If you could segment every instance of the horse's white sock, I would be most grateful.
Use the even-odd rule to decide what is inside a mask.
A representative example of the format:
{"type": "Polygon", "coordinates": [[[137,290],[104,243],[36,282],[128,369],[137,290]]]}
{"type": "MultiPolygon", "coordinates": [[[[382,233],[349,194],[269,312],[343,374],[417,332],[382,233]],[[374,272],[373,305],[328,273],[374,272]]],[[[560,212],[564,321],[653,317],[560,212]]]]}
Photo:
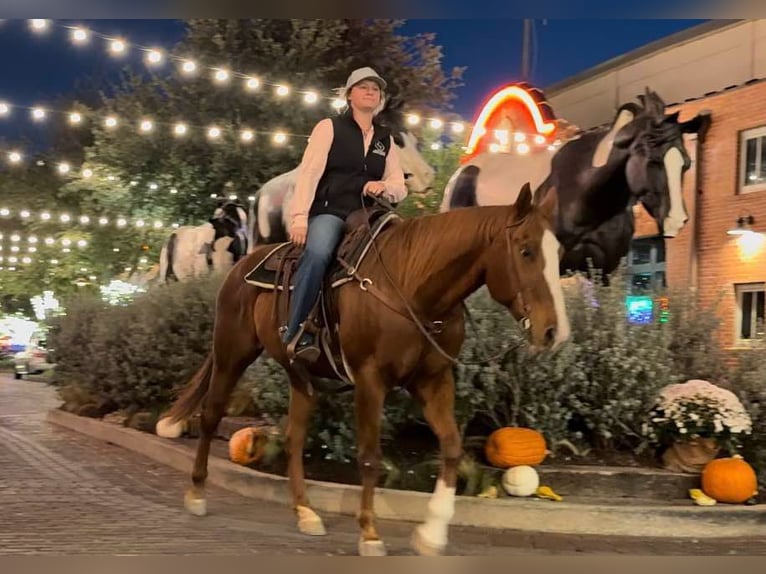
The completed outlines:
{"type": "Polygon", "coordinates": [[[434,492],[428,504],[428,514],[426,520],[419,528],[419,532],[428,544],[438,547],[442,547],[446,546],[448,538],[448,528],[450,521],[454,514],[455,497],[456,489],[453,487],[447,487],[443,479],[439,478],[437,481],[434,492]]]}

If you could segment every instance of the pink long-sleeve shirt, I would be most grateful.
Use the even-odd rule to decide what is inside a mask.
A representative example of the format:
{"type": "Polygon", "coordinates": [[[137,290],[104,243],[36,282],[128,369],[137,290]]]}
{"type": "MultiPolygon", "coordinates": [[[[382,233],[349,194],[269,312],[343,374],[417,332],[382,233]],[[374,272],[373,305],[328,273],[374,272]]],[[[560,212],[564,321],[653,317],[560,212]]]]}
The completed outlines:
{"type": "MultiPolygon", "coordinates": [[[[328,118],[321,121],[315,126],[311,134],[298,171],[295,191],[290,206],[290,219],[291,228],[307,227],[308,221],[308,214],[312,204],[318,184],[324,172],[333,140],[334,132],[332,120],[328,118]]],[[[386,163],[382,181],[385,185],[384,195],[392,202],[399,202],[407,196],[407,191],[398,153],[398,150],[391,137],[390,149],[386,159],[386,163]]],[[[371,129],[364,138],[364,153],[367,154],[375,131],[371,129]]]]}

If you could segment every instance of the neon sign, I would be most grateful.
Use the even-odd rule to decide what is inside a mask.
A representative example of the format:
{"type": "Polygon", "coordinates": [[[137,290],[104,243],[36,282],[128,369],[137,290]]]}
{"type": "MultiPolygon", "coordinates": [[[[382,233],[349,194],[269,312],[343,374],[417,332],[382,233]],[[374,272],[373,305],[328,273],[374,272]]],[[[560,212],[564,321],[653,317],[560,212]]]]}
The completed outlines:
{"type": "Polygon", "coordinates": [[[533,143],[540,145],[548,145],[556,130],[555,117],[542,92],[524,83],[507,85],[493,93],[483,105],[473,125],[464,155],[461,159],[461,164],[484,151],[502,151],[512,139],[517,143],[520,153],[529,152],[530,144],[526,141],[528,134],[534,137],[533,143]],[[488,142],[493,136],[498,142],[488,142]],[[515,138],[509,137],[512,132],[515,138]]]}

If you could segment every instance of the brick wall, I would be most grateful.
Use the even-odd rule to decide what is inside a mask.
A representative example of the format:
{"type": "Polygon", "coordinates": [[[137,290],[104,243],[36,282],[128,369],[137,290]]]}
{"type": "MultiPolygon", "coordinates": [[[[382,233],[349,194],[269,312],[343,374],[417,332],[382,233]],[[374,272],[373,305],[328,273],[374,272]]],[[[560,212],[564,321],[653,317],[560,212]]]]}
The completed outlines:
{"type": "MultiPolygon", "coordinates": [[[[726,231],[734,226],[738,217],[750,214],[755,218],[754,230],[766,233],[766,191],[739,194],[739,139],[741,131],[766,125],[766,80],[670,108],[670,112],[680,109],[682,122],[705,109],[712,111],[712,123],[705,142],[702,146],[702,163],[700,181],[696,183],[696,162],[686,174],[684,181],[684,197],[690,220],[676,238],[666,240],[668,285],[672,287],[693,286],[696,279],[701,299],[712,304],[721,293],[722,298],[719,308],[723,324],[718,334],[722,343],[728,349],[736,348],[735,339],[736,300],[734,287],[736,283],[766,282],[766,242],[757,249],[745,250],[742,239],[727,235],[726,231]],[[693,247],[695,231],[698,235],[697,268],[694,272],[694,251],[693,247]]],[[[642,207],[636,207],[637,222],[635,237],[657,235],[657,226],[642,207]]],[[[696,142],[693,137],[687,139],[687,148],[695,161],[696,142]]]]}

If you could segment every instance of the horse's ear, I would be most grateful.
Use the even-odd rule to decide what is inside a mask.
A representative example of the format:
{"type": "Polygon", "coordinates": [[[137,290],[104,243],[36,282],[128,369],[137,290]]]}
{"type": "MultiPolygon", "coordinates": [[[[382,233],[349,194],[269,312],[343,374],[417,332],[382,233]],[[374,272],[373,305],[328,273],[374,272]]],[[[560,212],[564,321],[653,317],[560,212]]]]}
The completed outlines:
{"type": "Polygon", "coordinates": [[[516,202],[515,204],[516,210],[516,215],[517,219],[522,219],[528,215],[532,207],[532,200],[533,198],[531,188],[529,182],[526,182],[522,187],[516,202]]]}
{"type": "Polygon", "coordinates": [[[554,215],[556,212],[558,205],[558,200],[557,189],[554,187],[550,187],[547,191],[544,197],[537,202],[538,208],[543,216],[552,224],[554,220],[554,215]]]}

